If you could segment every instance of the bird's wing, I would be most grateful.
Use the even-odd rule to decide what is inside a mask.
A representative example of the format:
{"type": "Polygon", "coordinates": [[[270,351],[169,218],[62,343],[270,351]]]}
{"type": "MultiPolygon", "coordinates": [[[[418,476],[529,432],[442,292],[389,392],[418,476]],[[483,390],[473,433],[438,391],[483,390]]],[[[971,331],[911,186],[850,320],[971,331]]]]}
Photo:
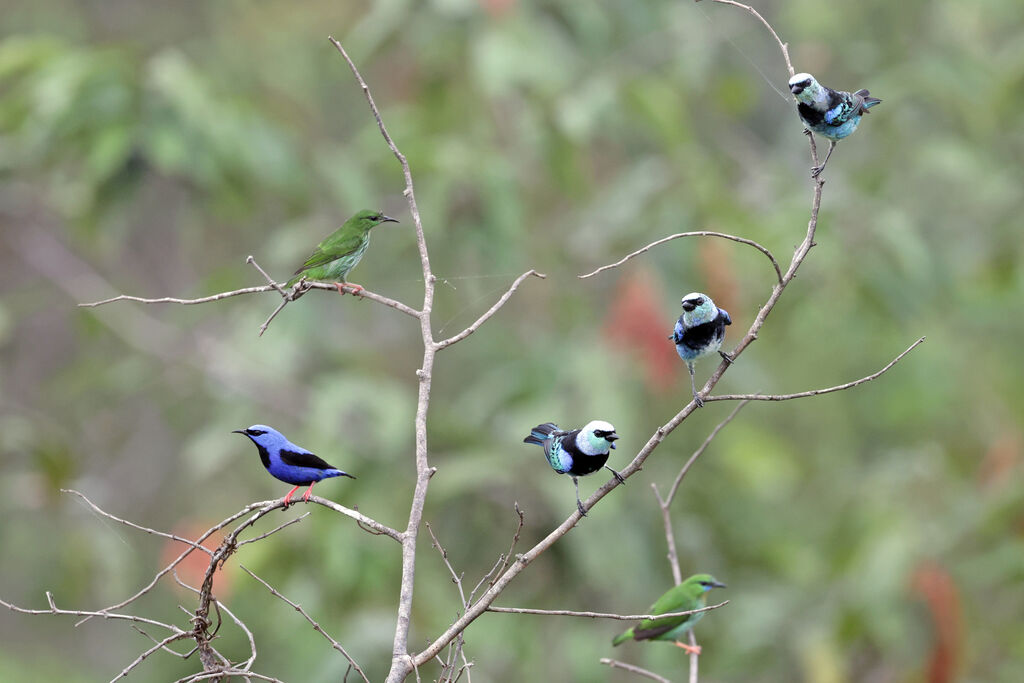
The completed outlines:
{"type": "MultiPolygon", "coordinates": [[[[696,600],[688,595],[685,585],[680,585],[668,591],[658,599],[650,609],[651,614],[662,614],[692,610],[698,607],[696,600]]],[[[634,636],[636,640],[652,639],[673,629],[690,620],[692,616],[688,615],[665,619],[643,620],[634,630],[634,636]]]]}
{"type": "Polygon", "coordinates": [[[332,466],[316,455],[307,451],[298,451],[282,449],[279,453],[282,462],[286,465],[311,468],[323,470],[328,469],[337,469],[332,466]]]}
{"type": "Polygon", "coordinates": [[[312,268],[322,266],[357,251],[363,239],[358,232],[347,231],[343,229],[325,239],[314,250],[300,268],[295,271],[296,275],[312,268]]]}
{"type": "Polygon", "coordinates": [[[858,116],[866,110],[864,106],[865,102],[864,95],[867,91],[860,91],[853,93],[842,91],[831,91],[827,110],[824,115],[824,119],[827,124],[834,126],[839,126],[845,123],[853,116],[858,116]]]}

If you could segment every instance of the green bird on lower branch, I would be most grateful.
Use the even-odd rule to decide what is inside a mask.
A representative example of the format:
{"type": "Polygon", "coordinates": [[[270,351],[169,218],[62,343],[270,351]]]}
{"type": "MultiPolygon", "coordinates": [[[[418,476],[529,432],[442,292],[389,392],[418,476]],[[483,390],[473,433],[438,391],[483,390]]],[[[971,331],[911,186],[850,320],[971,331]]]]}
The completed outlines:
{"type": "Polygon", "coordinates": [[[363,289],[360,285],[347,283],[346,276],[358,264],[368,247],[371,229],[382,222],[400,222],[385,215],[381,211],[363,210],[351,217],[337,230],[321,242],[285,286],[290,288],[303,278],[315,281],[333,282],[341,294],[345,293],[344,286],[348,284],[354,294],[363,289]]]}
{"type": "MultiPolygon", "coordinates": [[[[614,638],[612,644],[616,646],[630,639],[638,641],[647,640],[671,641],[677,646],[692,654],[700,654],[700,647],[681,642],[681,638],[695,626],[705,613],[699,612],[695,614],[659,619],[646,619],[614,638]]],[[[661,596],[650,609],[649,614],[656,615],[688,611],[706,607],[706,593],[715,587],[724,588],[725,584],[719,582],[710,574],[697,574],[690,577],[661,596]]]]}

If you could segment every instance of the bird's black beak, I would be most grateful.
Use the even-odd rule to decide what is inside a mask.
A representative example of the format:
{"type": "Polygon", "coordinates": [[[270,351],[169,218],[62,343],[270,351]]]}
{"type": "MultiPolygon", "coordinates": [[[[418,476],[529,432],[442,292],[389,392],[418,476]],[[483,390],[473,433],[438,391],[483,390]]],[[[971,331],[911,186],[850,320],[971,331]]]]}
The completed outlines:
{"type": "Polygon", "coordinates": [[[384,215],[382,215],[380,221],[383,222],[391,222],[400,223],[400,221],[394,218],[384,215]]]}
{"type": "Polygon", "coordinates": [[[237,433],[245,435],[247,435],[247,430],[243,430],[232,430],[232,433],[237,433]]]}
{"type": "Polygon", "coordinates": [[[791,94],[798,95],[804,90],[804,85],[798,83],[790,85],[791,94]]]}
{"type": "Polygon", "coordinates": [[[694,303],[687,301],[683,301],[681,304],[684,311],[688,312],[692,312],[696,307],[694,303]]]}
{"type": "Polygon", "coordinates": [[[728,586],[725,584],[717,581],[713,581],[715,582],[712,582],[712,586],[718,588],[725,588],[728,586]]]}
{"type": "Polygon", "coordinates": [[[616,448],[614,442],[620,438],[616,433],[612,433],[605,436],[605,440],[609,442],[611,450],[616,448]]]}

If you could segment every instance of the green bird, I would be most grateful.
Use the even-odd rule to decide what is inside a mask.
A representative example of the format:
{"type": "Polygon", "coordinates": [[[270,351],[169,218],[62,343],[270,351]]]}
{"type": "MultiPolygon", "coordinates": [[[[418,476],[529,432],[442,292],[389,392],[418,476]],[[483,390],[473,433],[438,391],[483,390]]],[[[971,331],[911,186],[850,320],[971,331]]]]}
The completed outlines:
{"type": "MultiPolygon", "coordinates": [[[[645,619],[636,626],[627,630],[613,639],[612,643],[614,647],[628,640],[652,640],[673,641],[675,645],[692,654],[700,654],[700,647],[681,642],[681,638],[705,615],[704,611],[695,614],[659,619],[645,619]]],[[[719,582],[710,574],[695,574],[663,594],[651,607],[649,613],[655,615],[688,611],[706,607],[706,593],[715,587],[724,588],[725,584],[719,582]]]]}
{"type": "MultiPolygon", "coordinates": [[[[344,287],[348,273],[358,264],[368,247],[371,229],[379,223],[400,221],[385,215],[380,211],[362,210],[351,217],[337,230],[320,243],[287,283],[285,287],[291,287],[303,278],[315,281],[333,282],[341,294],[345,293],[344,287]]],[[[354,294],[363,289],[360,285],[350,284],[354,294]]]]}

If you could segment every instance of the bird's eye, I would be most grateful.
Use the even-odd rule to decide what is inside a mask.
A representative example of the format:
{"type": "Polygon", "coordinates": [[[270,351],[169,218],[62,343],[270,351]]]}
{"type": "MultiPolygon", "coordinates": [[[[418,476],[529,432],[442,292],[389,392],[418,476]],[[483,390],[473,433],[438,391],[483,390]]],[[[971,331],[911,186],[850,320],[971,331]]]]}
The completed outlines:
{"type": "Polygon", "coordinates": [[[249,433],[254,436],[257,436],[265,434],[266,432],[262,430],[250,430],[249,433]]]}

